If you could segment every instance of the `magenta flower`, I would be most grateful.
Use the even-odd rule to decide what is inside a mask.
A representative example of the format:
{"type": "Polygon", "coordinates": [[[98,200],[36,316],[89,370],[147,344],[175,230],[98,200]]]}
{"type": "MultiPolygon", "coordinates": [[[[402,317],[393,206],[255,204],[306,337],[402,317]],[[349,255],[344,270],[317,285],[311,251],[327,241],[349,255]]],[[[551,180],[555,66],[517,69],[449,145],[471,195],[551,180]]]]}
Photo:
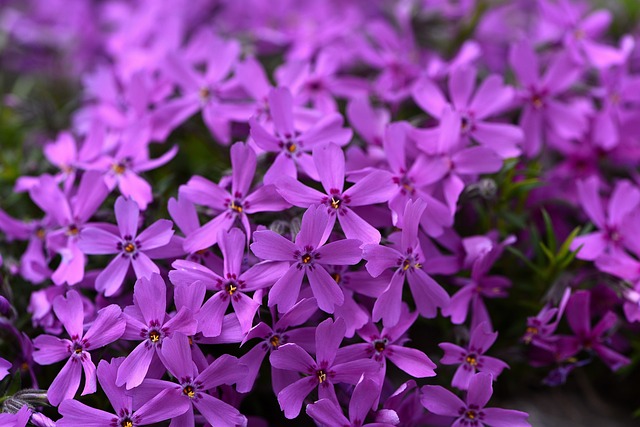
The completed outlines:
{"type": "Polygon", "coordinates": [[[0,380],[4,379],[10,372],[10,368],[12,367],[12,363],[2,358],[0,358],[0,380]]]}
{"type": "MultiPolygon", "coordinates": [[[[460,136],[466,141],[472,139],[492,150],[502,158],[517,157],[520,153],[520,146],[524,138],[522,130],[516,126],[506,123],[491,122],[486,119],[501,114],[510,107],[514,96],[513,89],[504,85],[502,77],[494,74],[484,79],[479,88],[474,92],[474,88],[477,76],[477,69],[472,66],[454,68],[449,74],[448,87],[453,109],[461,119],[460,136]]],[[[431,79],[424,78],[415,84],[413,91],[413,97],[419,106],[433,117],[441,119],[444,111],[448,105],[448,101],[442,91],[431,79]]]]}
{"type": "Polygon", "coordinates": [[[162,252],[152,252],[168,244],[174,232],[171,221],[162,219],[155,222],[145,230],[138,234],[139,210],[137,203],[133,200],[119,196],[115,204],[115,212],[119,234],[113,233],[102,228],[88,227],[84,230],[79,245],[80,249],[87,254],[118,254],[97,277],[95,285],[97,290],[108,296],[113,295],[120,289],[129,267],[133,266],[137,278],[144,277],[149,278],[152,273],[159,273],[159,269],[149,256],[162,256],[162,252]]]}
{"type": "Polygon", "coordinates": [[[579,78],[581,70],[570,58],[562,54],[557,55],[552,61],[543,76],[539,76],[539,64],[537,55],[528,40],[523,40],[512,47],[510,54],[510,63],[522,87],[518,95],[524,104],[524,109],[520,118],[520,126],[525,134],[524,149],[525,154],[530,157],[538,154],[546,137],[550,131],[565,139],[580,137],[588,127],[585,106],[572,104],[556,99],[562,94],[579,78]]]}
{"type": "MultiPolygon", "coordinates": [[[[195,62],[184,53],[171,52],[164,62],[162,69],[181,90],[181,96],[166,102],[153,114],[157,120],[163,118],[169,121],[168,131],[172,130],[198,111],[202,110],[202,119],[211,132],[222,144],[227,145],[231,142],[231,128],[230,124],[233,120],[246,122],[250,117],[252,109],[240,104],[235,104],[226,99],[233,89],[233,83],[229,81],[228,77],[239,57],[241,48],[237,40],[225,40],[212,36],[206,40],[200,40],[206,43],[207,48],[217,52],[214,61],[211,57],[206,60],[206,72],[202,74],[195,70],[195,62]]],[[[168,135],[162,135],[163,139],[168,135]]]]}
{"type": "Polygon", "coordinates": [[[116,386],[122,386],[126,384],[126,388],[130,389],[139,385],[144,379],[155,355],[162,356],[160,352],[164,339],[172,337],[177,332],[192,336],[196,332],[197,324],[189,310],[183,307],[171,319],[166,313],[166,285],[160,274],[152,273],[149,279],[142,277],[135,282],[133,297],[134,305],[126,307],[124,316],[127,327],[122,339],[129,340],[142,341],[124,360],[118,370],[116,381],[116,386]]]}
{"type": "Polygon", "coordinates": [[[599,179],[595,176],[583,181],[577,181],[578,197],[584,210],[593,223],[598,227],[598,231],[575,237],[571,244],[571,250],[579,250],[577,257],[586,260],[596,260],[605,253],[615,256],[624,256],[624,247],[635,248],[634,239],[627,236],[633,236],[632,231],[636,228],[634,214],[640,202],[640,190],[629,181],[619,181],[616,185],[609,200],[606,213],[599,192],[599,179]]]}
{"type": "Polygon", "coordinates": [[[419,221],[427,205],[421,199],[407,202],[404,213],[403,228],[401,235],[401,241],[398,249],[386,246],[376,245],[365,245],[363,258],[367,260],[366,269],[372,276],[377,277],[389,268],[394,268],[394,273],[389,284],[386,289],[376,301],[373,309],[372,318],[375,322],[383,318],[386,328],[396,325],[400,319],[402,303],[402,291],[406,277],[418,310],[424,317],[431,318],[436,316],[438,307],[443,308],[449,304],[449,294],[423,270],[422,259],[424,258],[418,238],[419,221]]]}
{"type": "Polygon", "coordinates": [[[133,403],[131,396],[127,395],[125,389],[116,385],[116,375],[123,362],[123,358],[114,358],[109,364],[104,360],[100,361],[97,370],[97,379],[108,398],[113,408],[115,413],[110,413],[99,409],[93,408],[75,400],[68,399],[61,403],[59,410],[62,418],[56,422],[56,426],[63,427],[74,427],[89,423],[104,426],[139,426],[157,423],[166,419],[170,419],[183,413],[188,407],[188,402],[171,395],[168,390],[157,395],[134,411],[133,403]]]}
{"type": "Polygon", "coordinates": [[[108,195],[108,190],[99,173],[90,171],[83,174],[80,184],[73,197],[64,194],[60,189],[57,182],[50,175],[45,175],[40,178],[39,183],[30,189],[30,196],[39,207],[55,220],[60,228],[47,234],[47,247],[61,254],[62,258],[61,262],[50,278],[57,286],[66,283],[73,285],[78,283],[84,278],[85,268],[85,256],[78,247],[78,242],[87,223],[108,195]]]}
{"type": "Polygon", "coordinates": [[[336,363],[335,359],[338,348],[343,339],[346,328],[342,319],[338,319],[335,323],[330,319],[326,319],[316,328],[316,357],[315,361],[300,345],[292,343],[282,345],[277,351],[271,353],[270,362],[276,368],[299,372],[306,376],[292,383],[278,393],[278,401],[286,417],[290,419],[297,417],[300,411],[303,401],[311,391],[317,388],[320,399],[328,399],[338,404],[334,388],[334,383],[341,383],[356,384],[362,375],[371,375],[378,371],[379,365],[375,361],[368,359],[357,359],[342,363],[336,363]]]}
{"type": "Polygon", "coordinates": [[[421,389],[422,393],[421,401],[425,408],[436,414],[456,418],[451,426],[460,427],[464,426],[477,427],[531,427],[527,420],[528,414],[520,411],[485,407],[493,393],[492,384],[492,376],[488,373],[478,373],[471,378],[465,401],[463,401],[453,393],[440,386],[425,386],[421,389]]]}
{"type": "Polygon", "coordinates": [[[231,148],[231,163],[232,167],[231,186],[231,192],[227,191],[224,185],[219,185],[199,176],[192,177],[187,184],[180,187],[180,195],[195,204],[207,206],[218,213],[212,220],[188,234],[184,243],[185,250],[189,252],[195,252],[206,248],[216,243],[220,231],[228,231],[238,220],[242,225],[249,240],[251,233],[251,228],[249,223],[248,214],[269,211],[280,211],[291,206],[279,196],[273,185],[264,185],[249,193],[256,168],[256,155],[252,148],[242,143],[236,143],[231,148]]]}
{"type": "Polygon", "coordinates": [[[86,334],[83,330],[83,322],[84,314],[83,303],[78,293],[72,290],[67,293],[67,297],[59,296],[54,300],[53,309],[71,339],[62,339],[49,335],[39,335],[34,341],[35,350],[34,359],[38,364],[47,365],[68,358],[66,363],[54,380],[48,390],[47,396],[50,403],[55,406],[64,400],[72,398],[79,387],[82,369],[85,374],[85,384],[82,395],[94,393],[96,389],[95,366],[91,359],[89,351],[102,347],[119,339],[124,332],[126,324],[123,318],[121,309],[116,305],[111,305],[101,309],[86,334]]]}
{"type": "Polygon", "coordinates": [[[630,360],[616,351],[609,347],[609,339],[604,335],[614,327],[617,322],[617,317],[612,311],[607,311],[594,327],[591,326],[591,293],[588,291],[577,291],[571,297],[567,305],[566,314],[569,325],[575,336],[562,338],[563,345],[567,348],[567,357],[572,356],[582,349],[595,353],[614,371],[632,362],[630,360]]]}
{"type": "MultiPolygon", "coordinates": [[[[501,256],[505,246],[516,240],[512,237],[507,239],[503,242],[496,243],[487,238],[490,242],[490,246],[487,251],[479,254],[473,261],[470,278],[457,278],[453,280],[463,287],[451,297],[450,304],[442,310],[442,314],[451,318],[453,324],[463,324],[468,316],[469,310],[471,310],[471,328],[475,329],[480,323],[487,322],[491,328],[491,319],[483,298],[507,298],[507,290],[511,285],[511,281],[506,277],[488,274],[493,265],[501,256]]],[[[464,240],[468,246],[473,244],[474,238],[469,238],[464,240]]],[[[486,243],[476,242],[477,246],[481,246],[486,243]]],[[[471,251],[479,250],[476,246],[471,251]]]]}
{"type": "Polygon", "coordinates": [[[105,183],[111,191],[117,186],[122,195],[135,201],[142,210],[146,210],[147,206],[153,199],[151,185],[138,174],[160,167],[170,161],[177,153],[179,147],[175,146],[159,157],[152,160],[149,156],[149,137],[148,130],[143,127],[133,125],[124,132],[118,148],[113,156],[106,155],[88,164],[85,168],[91,170],[100,170],[103,174],[105,183]]]}
{"type": "Polygon", "coordinates": [[[463,348],[457,345],[450,343],[440,343],[439,346],[445,353],[440,362],[446,365],[459,365],[453,378],[451,385],[462,390],[468,390],[471,379],[478,372],[489,372],[495,380],[508,365],[502,361],[484,354],[496,340],[498,333],[492,332],[489,323],[483,322],[473,329],[467,348],[463,348]]]}
{"type": "Polygon", "coordinates": [[[277,188],[282,197],[295,206],[308,207],[314,204],[325,206],[330,216],[329,228],[332,229],[337,218],[347,238],[360,240],[364,243],[379,243],[381,238],[380,232],[355,213],[350,207],[364,206],[388,201],[393,192],[393,184],[389,173],[382,171],[376,171],[367,175],[347,190],[343,191],[344,185],[345,163],[343,151],[336,145],[331,143],[326,145],[314,148],[313,157],[325,194],[302,184],[296,179],[286,176],[279,179],[276,183],[277,188]]]}
{"type": "Polygon", "coordinates": [[[536,316],[527,318],[527,327],[522,341],[555,353],[558,336],[553,336],[563,315],[571,294],[571,289],[567,287],[557,307],[553,307],[551,303],[546,304],[536,316]]]}
{"type": "Polygon", "coordinates": [[[345,417],[341,408],[334,402],[330,399],[321,399],[314,403],[307,405],[306,410],[307,414],[312,417],[315,421],[326,427],[359,427],[363,426],[382,427],[389,427],[397,425],[397,414],[393,420],[394,411],[388,410],[385,415],[388,420],[393,422],[381,422],[377,420],[373,423],[369,423],[365,424],[365,419],[374,406],[376,399],[379,386],[374,381],[363,376],[356,385],[352,393],[348,409],[349,419],[345,417]]]}
{"type": "Polygon", "coordinates": [[[251,131],[251,136],[257,145],[265,151],[278,153],[275,159],[265,175],[264,180],[265,184],[273,183],[282,176],[297,177],[297,166],[300,166],[305,173],[313,178],[318,177],[318,172],[315,167],[309,153],[315,146],[331,142],[342,146],[350,141],[352,134],[350,129],[342,128],[343,118],[337,113],[327,115],[308,129],[302,132],[294,127],[293,101],[291,93],[287,88],[275,88],[269,95],[269,108],[273,122],[274,131],[269,131],[254,118],[250,119],[251,131]]]}
{"type": "Polygon", "coordinates": [[[283,262],[272,262],[268,261],[257,264],[242,273],[242,265],[246,240],[244,234],[237,227],[228,231],[221,231],[217,240],[224,258],[224,270],[222,276],[199,264],[189,261],[177,260],[171,265],[175,270],[169,271],[169,278],[176,287],[188,285],[196,281],[200,281],[210,290],[214,291],[214,295],[205,302],[198,315],[199,330],[207,337],[214,337],[220,334],[223,318],[230,304],[237,316],[244,335],[253,327],[253,320],[260,305],[260,300],[254,300],[246,293],[269,287],[285,274],[287,270],[287,264],[283,262]]]}
{"type": "Polygon", "coordinates": [[[356,332],[365,342],[355,344],[339,349],[337,359],[341,361],[345,361],[362,358],[370,358],[380,363],[379,379],[381,384],[385,377],[387,359],[403,371],[416,378],[422,378],[436,376],[435,370],[436,366],[427,355],[416,349],[403,346],[408,340],[406,335],[407,331],[414,323],[418,316],[418,312],[410,313],[407,307],[403,306],[400,321],[392,327],[384,327],[381,332],[374,324],[370,322],[356,332]]]}
{"type": "MultiPolygon", "coordinates": [[[[243,378],[238,381],[237,388],[239,392],[249,392],[252,388],[266,354],[278,350],[283,344],[294,343],[299,345],[310,353],[315,352],[315,346],[314,337],[316,328],[312,326],[304,327],[298,327],[310,319],[319,309],[315,298],[304,298],[297,303],[289,310],[275,321],[272,327],[262,322],[253,327],[244,338],[243,344],[255,338],[262,340],[240,358],[240,363],[246,365],[247,369],[243,378]]],[[[276,395],[285,387],[298,378],[297,374],[293,374],[287,370],[277,368],[271,365],[271,379],[273,391],[276,395]]]]}
{"type": "Polygon", "coordinates": [[[243,376],[244,369],[235,357],[228,355],[223,355],[219,357],[205,369],[200,372],[193,361],[188,336],[179,333],[165,340],[162,349],[163,357],[168,370],[177,382],[173,382],[157,379],[146,379],[135,389],[134,400],[134,408],[139,404],[148,402],[161,393],[165,393],[169,403],[177,400],[182,413],[176,410],[173,414],[172,424],[182,426],[194,426],[194,407],[200,412],[206,421],[212,425],[230,427],[241,425],[246,425],[247,420],[238,410],[229,404],[211,395],[207,391],[224,384],[233,384],[243,376]]]}
{"type": "Polygon", "coordinates": [[[277,305],[280,312],[286,312],[297,302],[303,278],[307,277],[314,296],[317,300],[320,309],[329,313],[333,313],[335,305],[342,305],[344,301],[344,295],[341,289],[330,275],[323,265],[355,265],[362,259],[361,241],[350,239],[340,240],[326,244],[330,231],[330,215],[323,206],[311,205],[303,216],[300,231],[295,239],[295,243],[270,230],[258,231],[254,233],[254,243],[250,246],[253,253],[261,259],[277,261],[287,261],[292,263],[286,273],[274,284],[269,293],[269,306],[277,305]]]}

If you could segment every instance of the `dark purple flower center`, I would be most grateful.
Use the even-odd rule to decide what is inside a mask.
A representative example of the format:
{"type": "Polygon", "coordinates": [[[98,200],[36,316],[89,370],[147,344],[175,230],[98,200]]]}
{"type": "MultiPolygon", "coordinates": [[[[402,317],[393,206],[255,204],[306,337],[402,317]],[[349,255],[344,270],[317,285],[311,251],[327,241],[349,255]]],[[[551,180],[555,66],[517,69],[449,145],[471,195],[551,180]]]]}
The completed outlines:
{"type": "Polygon", "coordinates": [[[66,233],[69,236],[74,236],[78,235],[80,231],[76,224],[72,224],[68,226],[66,233]]]}
{"type": "Polygon", "coordinates": [[[183,387],[182,393],[190,398],[194,398],[196,393],[194,387],[191,385],[185,385],[187,386],[183,387]]]}
{"type": "Polygon", "coordinates": [[[327,380],[327,373],[322,369],[316,371],[316,377],[317,377],[320,384],[321,384],[327,380]]]}
{"type": "Polygon", "coordinates": [[[298,261],[297,267],[300,268],[306,267],[313,268],[316,261],[320,258],[319,254],[315,253],[312,247],[308,246],[304,246],[303,251],[298,250],[294,252],[294,259],[298,261]]]}
{"type": "Polygon", "coordinates": [[[155,330],[151,330],[150,332],[149,330],[148,336],[149,340],[153,343],[157,343],[161,338],[161,334],[159,331],[155,330]]]}
{"type": "Polygon", "coordinates": [[[278,348],[280,345],[280,337],[277,335],[273,335],[269,340],[270,343],[273,348],[278,348]]]}
{"type": "Polygon", "coordinates": [[[384,338],[382,339],[378,339],[374,341],[373,342],[373,346],[376,352],[376,353],[380,354],[381,353],[385,350],[388,343],[388,339],[384,338]]]}
{"type": "Polygon", "coordinates": [[[133,427],[133,421],[129,418],[128,417],[120,421],[120,427],[133,427]]]}
{"type": "Polygon", "coordinates": [[[139,241],[134,241],[130,235],[124,236],[123,241],[117,244],[117,249],[127,256],[136,257],[137,253],[141,246],[139,241]]]}
{"type": "Polygon", "coordinates": [[[238,284],[234,281],[230,281],[225,284],[225,290],[229,295],[233,295],[238,288],[238,284]]]}
{"type": "Polygon", "coordinates": [[[466,356],[465,361],[468,364],[473,367],[477,366],[478,364],[478,360],[477,355],[473,354],[470,354],[466,356]]]}
{"type": "Polygon", "coordinates": [[[243,209],[242,202],[238,200],[234,200],[229,204],[229,208],[233,211],[238,213],[242,213],[243,211],[243,209]]]}

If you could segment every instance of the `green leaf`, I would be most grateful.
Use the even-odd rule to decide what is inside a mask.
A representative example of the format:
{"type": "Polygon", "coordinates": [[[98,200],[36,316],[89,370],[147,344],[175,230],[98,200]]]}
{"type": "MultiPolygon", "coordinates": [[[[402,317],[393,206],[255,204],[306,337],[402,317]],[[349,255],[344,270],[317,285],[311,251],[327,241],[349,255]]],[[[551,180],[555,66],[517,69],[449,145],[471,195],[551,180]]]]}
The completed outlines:
{"type": "Polygon", "coordinates": [[[547,211],[543,208],[541,211],[543,218],[545,226],[548,247],[551,252],[555,253],[557,248],[557,241],[553,227],[552,221],[547,211]]]}

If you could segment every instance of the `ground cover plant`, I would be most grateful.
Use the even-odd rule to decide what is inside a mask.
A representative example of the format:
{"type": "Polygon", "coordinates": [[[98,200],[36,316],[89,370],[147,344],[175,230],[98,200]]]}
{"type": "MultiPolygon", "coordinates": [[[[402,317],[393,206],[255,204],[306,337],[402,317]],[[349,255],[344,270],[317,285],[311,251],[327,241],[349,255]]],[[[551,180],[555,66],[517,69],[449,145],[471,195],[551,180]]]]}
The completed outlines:
{"type": "Polygon", "coordinates": [[[614,404],[629,421],[640,404],[633,390],[638,380],[640,300],[640,95],[639,4],[633,0],[612,3],[581,0],[236,0],[5,0],[0,2],[0,425],[13,427],[258,426],[424,426],[515,427],[532,425],[532,417],[520,404],[531,396],[555,390],[594,396],[614,404]]]}

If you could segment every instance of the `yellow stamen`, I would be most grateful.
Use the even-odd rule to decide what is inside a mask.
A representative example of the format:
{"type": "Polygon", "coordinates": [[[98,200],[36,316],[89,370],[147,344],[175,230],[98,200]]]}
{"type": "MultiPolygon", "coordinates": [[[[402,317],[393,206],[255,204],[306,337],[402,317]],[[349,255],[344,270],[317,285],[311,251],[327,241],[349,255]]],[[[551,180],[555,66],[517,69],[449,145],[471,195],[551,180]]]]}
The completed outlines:
{"type": "Polygon", "coordinates": [[[121,427],[133,427],[133,424],[131,420],[127,419],[126,419],[121,422],[121,427]]]}
{"type": "Polygon", "coordinates": [[[466,361],[469,365],[473,366],[477,366],[478,362],[476,356],[472,355],[470,355],[466,357],[466,361]]]}
{"type": "Polygon", "coordinates": [[[476,418],[476,413],[473,411],[467,411],[466,416],[468,417],[466,418],[472,419],[472,420],[476,418]]]}
{"type": "Polygon", "coordinates": [[[316,374],[318,378],[320,384],[327,380],[327,374],[322,370],[318,370],[316,374]]]}
{"type": "Polygon", "coordinates": [[[287,145],[287,149],[290,153],[294,153],[295,152],[297,148],[296,144],[292,143],[288,143],[287,145]]]}
{"type": "Polygon", "coordinates": [[[195,396],[195,392],[192,386],[189,385],[189,386],[184,387],[183,392],[183,394],[187,395],[189,398],[193,398],[195,396]]]}
{"type": "Polygon", "coordinates": [[[383,341],[375,341],[374,346],[375,350],[379,353],[385,350],[386,346],[385,342],[383,341]]]}
{"type": "Polygon", "coordinates": [[[124,250],[125,252],[130,253],[134,252],[135,250],[136,249],[134,244],[130,242],[125,245],[124,250]]]}
{"type": "Polygon", "coordinates": [[[335,280],[336,283],[340,283],[341,277],[342,276],[338,273],[335,273],[330,276],[335,280]]]}
{"type": "Polygon", "coordinates": [[[206,100],[210,97],[211,93],[210,89],[207,87],[201,87],[199,91],[199,95],[201,99],[206,100]]]}
{"type": "Polygon", "coordinates": [[[112,168],[115,173],[119,175],[123,174],[126,170],[126,166],[121,163],[117,163],[113,165],[112,164],[112,168]]]}
{"type": "Polygon", "coordinates": [[[160,339],[160,333],[154,330],[149,332],[149,339],[154,343],[158,342],[160,339]]]}
{"type": "Polygon", "coordinates": [[[303,264],[307,264],[310,263],[312,258],[311,257],[309,254],[304,254],[301,259],[303,264]]]}
{"type": "Polygon", "coordinates": [[[244,210],[243,209],[241,204],[236,204],[235,200],[234,202],[233,200],[230,205],[229,204],[230,209],[238,213],[240,213],[244,210]]]}
{"type": "Polygon", "coordinates": [[[79,234],[79,230],[77,226],[75,225],[70,225],[66,233],[69,236],[75,236],[79,234]]]}
{"type": "Polygon", "coordinates": [[[227,291],[229,295],[233,295],[236,290],[237,290],[237,286],[236,286],[232,284],[228,284],[227,287],[227,291]]]}
{"type": "Polygon", "coordinates": [[[338,209],[340,206],[342,201],[338,198],[332,197],[331,200],[331,205],[334,209],[338,209]]]}
{"type": "Polygon", "coordinates": [[[44,240],[45,236],[45,233],[44,229],[39,227],[36,231],[36,235],[40,240],[44,240]]]}
{"type": "Polygon", "coordinates": [[[270,342],[271,345],[276,348],[279,347],[280,343],[280,341],[279,337],[274,335],[274,336],[271,337],[270,342]]]}

